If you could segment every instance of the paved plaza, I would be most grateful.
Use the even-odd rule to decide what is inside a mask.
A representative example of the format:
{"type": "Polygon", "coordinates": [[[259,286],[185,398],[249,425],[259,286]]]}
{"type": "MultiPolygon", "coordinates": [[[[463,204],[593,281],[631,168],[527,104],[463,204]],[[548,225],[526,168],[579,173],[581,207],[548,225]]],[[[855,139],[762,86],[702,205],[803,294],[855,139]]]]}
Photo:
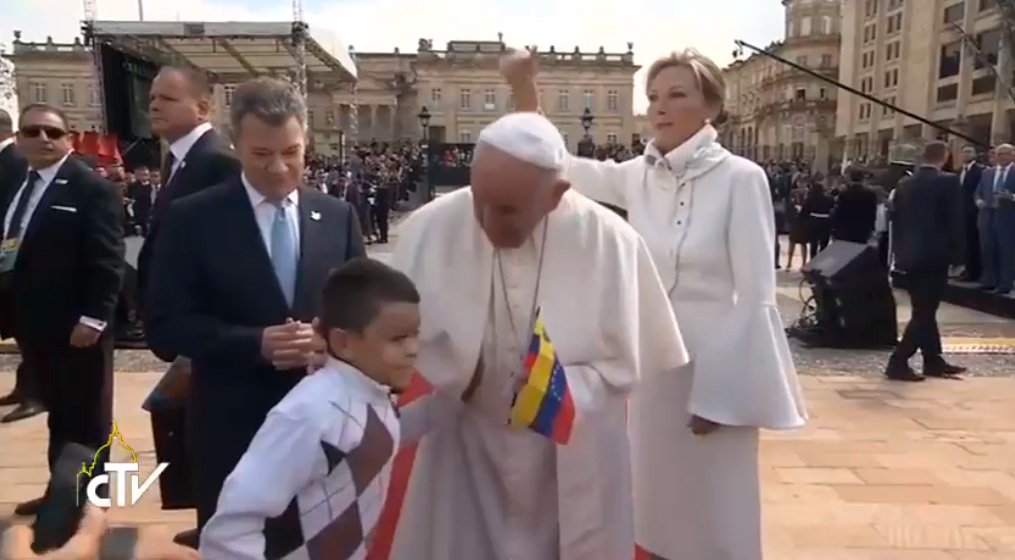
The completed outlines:
{"type": "MultiPolygon", "coordinates": [[[[879,375],[887,354],[883,351],[848,351],[794,348],[812,418],[806,429],[789,433],[765,433],[762,449],[762,472],[767,560],[1015,560],[1015,378],[1015,356],[971,351],[950,356],[951,361],[973,366],[972,375],[961,381],[930,380],[916,385],[884,381],[879,375]]],[[[46,481],[45,452],[47,435],[44,416],[0,427],[0,519],[10,519],[15,502],[39,496],[46,481]]],[[[160,375],[160,363],[141,351],[119,351],[116,381],[116,418],[127,442],[139,453],[143,473],[155,462],[148,415],[140,409],[141,402],[160,375]]],[[[958,350],[975,346],[971,342],[986,340],[999,347],[1015,346],[1015,327],[1012,322],[945,305],[941,314],[946,343],[958,350]]],[[[112,511],[115,523],[155,525],[172,532],[193,526],[192,511],[161,512],[156,491],[151,491],[133,508],[112,511]]],[[[799,310],[796,273],[780,273],[780,303],[788,319],[799,310]]],[[[0,395],[11,389],[16,356],[0,356],[0,395]]],[[[909,319],[905,299],[900,295],[900,322],[909,319]]],[[[381,247],[373,253],[382,258],[387,248],[381,247]]]]}

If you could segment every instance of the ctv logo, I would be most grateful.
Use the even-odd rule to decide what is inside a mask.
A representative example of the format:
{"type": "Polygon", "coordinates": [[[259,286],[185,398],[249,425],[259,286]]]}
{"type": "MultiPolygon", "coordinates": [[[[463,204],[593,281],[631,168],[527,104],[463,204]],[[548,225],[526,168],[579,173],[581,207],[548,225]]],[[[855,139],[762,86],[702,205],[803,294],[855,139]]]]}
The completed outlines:
{"type": "Polygon", "coordinates": [[[115,503],[116,507],[133,506],[146,493],[170,463],[159,463],[143,482],[140,481],[139,471],[140,467],[137,454],[124,440],[115,422],[112,431],[106,443],[97,450],[90,465],[83,463],[78,474],[79,486],[78,492],[80,496],[80,476],[84,475],[89,478],[86,488],[87,502],[99,507],[108,508],[115,503]],[[129,462],[108,462],[104,464],[106,473],[92,476],[103,450],[110,450],[115,439],[128,454],[129,462]],[[104,485],[108,486],[112,499],[98,496],[98,489],[104,485]],[[110,477],[110,473],[116,473],[115,492],[110,477]],[[128,478],[130,483],[128,488],[128,478]]]}

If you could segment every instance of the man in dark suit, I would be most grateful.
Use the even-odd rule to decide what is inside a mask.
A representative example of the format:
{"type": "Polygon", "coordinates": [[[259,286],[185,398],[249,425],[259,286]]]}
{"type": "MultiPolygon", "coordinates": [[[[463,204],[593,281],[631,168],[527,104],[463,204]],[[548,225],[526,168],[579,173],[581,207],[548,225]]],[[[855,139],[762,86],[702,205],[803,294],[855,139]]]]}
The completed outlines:
{"type": "Polygon", "coordinates": [[[168,142],[169,146],[160,174],[162,184],[152,209],[145,241],[138,256],[138,290],[143,298],[150,277],[149,268],[162,221],[173,201],[225,181],[238,175],[241,168],[226,140],[213,130],[209,121],[214,90],[203,71],[189,68],[163,67],[152,82],[149,111],[152,131],[168,142]]]}
{"type": "MultiPolygon", "coordinates": [[[[24,182],[29,163],[16,150],[12,117],[5,111],[0,109],[0,201],[5,202],[11,198],[24,182]]],[[[17,367],[15,387],[9,394],[0,397],[0,406],[17,405],[0,419],[0,423],[7,423],[29,418],[41,413],[45,410],[38,397],[37,381],[31,374],[24,362],[17,367]]],[[[0,294],[0,338],[7,339],[12,337],[10,321],[4,319],[10,317],[12,301],[0,294]]]]}
{"type": "Polygon", "coordinates": [[[898,345],[889,360],[885,373],[888,378],[903,381],[923,381],[925,376],[950,378],[966,369],[949,364],[944,360],[936,316],[948,279],[949,266],[961,263],[964,246],[964,215],[961,186],[957,175],[940,171],[948,156],[948,146],[942,142],[931,142],[924,148],[923,163],[914,175],[902,180],[896,189],[893,201],[892,230],[896,267],[906,272],[906,288],[911,298],[912,316],[898,345]],[[923,361],[923,375],[918,374],[907,363],[919,348],[923,361]]]}
{"type": "Polygon", "coordinates": [[[864,177],[864,171],[857,169],[849,170],[849,181],[846,187],[839,192],[833,210],[831,218],[831,233],[832,239],[864,244],[869,242],[874,231],[877,212],[878,201],[877,194],[863,183],[864,177]]]}
{"type": "Polygon", "coordinates": [[[965,219],[964,225],[965,239],[965,257],[964,270],[960,278],[964,281],[975,282],[979,280],[982,268],[981,262],[979,233],[977,224],[978,210],[975,199],[976,191],[982,177],[984,167],[977,160],[977,153],[974,146],[965,146],[962,151],[963,163],[959,173],[959,177],[962,188],[965,219]]]}
{"type": "Polygon", "coordinates": [[[237,87],[231,101],[231,124],[244,174],[172,205],[155,250],[147,300],[149,345],[158,356],[186,355],[192,363],[187,427],[195,472],[199,528],[212,516],[224,480],[237,463],[268,412],[305,374],[308,362],[316,347],[310,324],[317,311],[320,292],[330,269],[366,253],[353,207],[347,203],[313,189],[300,187],[304,172],[306,107],[301,95],[287,82],[262,77],[237,87]]]}
{"type": "MultiPolygon", "coordinates": [[[[76,157],[72,157],[66,117],[59,109],[43,104],[31,104],[22,109],[16,146],[29,163],[29,175],[12,198],[3,202],[4,231],[0,265],[0,284],[13,298],[11,325],[26,365],[38,379],[48,415],[50,468],[64,444],[77,443],[97,450],[107,440],[112,422],[113,342],[111,322],[123,274],[124,244],[118,197],[112,185],[97,176],[76,157]]],[[[41,498],[17,505],[15,512],[20,515],[34,514],[41,505],[41,498]]]]}
{"type": "Polygon", "coordinates": [[[151,180],[150,172],[146,166],[134,168],[135,181],[127,185],[126,197],[130,199],[133,212],[134,225],[140,230],[141,235],[147,234],[152,209],[155,199],[155,187],[151,180]]]}

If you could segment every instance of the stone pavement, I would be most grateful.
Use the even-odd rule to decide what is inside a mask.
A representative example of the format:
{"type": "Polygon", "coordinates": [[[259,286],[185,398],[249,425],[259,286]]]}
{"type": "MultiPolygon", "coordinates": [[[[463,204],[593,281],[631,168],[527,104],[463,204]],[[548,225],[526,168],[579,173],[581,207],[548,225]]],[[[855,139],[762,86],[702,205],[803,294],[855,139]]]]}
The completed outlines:
{"type": "MultiPolygon", "coordinates": [[[[836,376],[806,376],[802,378],[813,418],[807,429],[790,433],[765,433],[762,451],[762,470],[766,548],[768,560],[1012,560],[1015,556],[1015,381],[1008,378],[977,378],[959,382],[931,381],[920,384],[898,384],[858,377],[836,376]]],[[[15,503],[39,495],[46,480],[45,454],[46,434],[44,416],[0,428],[0,519],[10,518],[15,503]]],[[[155,461],[148,417],[139,406],[158,373],[117,373],[116,418],[127,442],[139,453],[144,474],[155,461]]],[[[159,508],[157,491],[152,490],[132,509],[115,509],[112,514],[115,523],[158,524],[173,532],[191,525],[193,512],[162,512],[159,508]]],[[[0,393],[6,393],[14,381],[10,370],[0,373],[0,393]]]]}

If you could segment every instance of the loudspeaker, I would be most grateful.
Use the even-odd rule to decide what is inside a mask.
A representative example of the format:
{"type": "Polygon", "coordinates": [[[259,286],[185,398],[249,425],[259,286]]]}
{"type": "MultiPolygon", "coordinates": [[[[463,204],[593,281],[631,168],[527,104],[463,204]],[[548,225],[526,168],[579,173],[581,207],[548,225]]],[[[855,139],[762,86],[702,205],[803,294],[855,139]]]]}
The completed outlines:
{"type": "Polygon", "coordinates": [[[813,258],[801,271],[809,284],[817,306],[817,323],[820,341],[825,345],[835,347],[863,348],[891,346],[897,343],[898,332],[895,301],[889,281],[888,271],[878,257],[877,249],[868,245],[834,240],[828,247],[813,258]]]}

